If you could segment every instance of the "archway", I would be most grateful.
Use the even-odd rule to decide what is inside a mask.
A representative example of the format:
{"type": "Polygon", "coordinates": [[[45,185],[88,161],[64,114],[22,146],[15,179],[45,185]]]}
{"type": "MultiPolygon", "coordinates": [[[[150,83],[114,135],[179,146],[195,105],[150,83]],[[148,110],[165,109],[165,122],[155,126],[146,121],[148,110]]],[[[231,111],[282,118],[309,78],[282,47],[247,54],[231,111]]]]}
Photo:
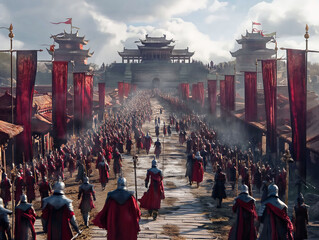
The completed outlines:
{"type": "Polygon", "coordinates": [[[156,77],[156,79],[155,77],[152,81],[152,87],[155,88],[159,88],[160,86],[160,79],[156,77]]]}

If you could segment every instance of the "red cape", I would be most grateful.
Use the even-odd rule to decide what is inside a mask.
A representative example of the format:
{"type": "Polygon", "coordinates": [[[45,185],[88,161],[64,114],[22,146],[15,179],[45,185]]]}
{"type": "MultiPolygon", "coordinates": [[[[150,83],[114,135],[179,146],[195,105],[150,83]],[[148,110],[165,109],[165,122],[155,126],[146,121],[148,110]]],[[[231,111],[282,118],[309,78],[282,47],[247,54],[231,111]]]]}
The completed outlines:
{"type": "Polygon", "coordinates": [[[94,225],[107,230],[107,240],[137,240],[137,235],[140,230],[139,225],[139,221],[141,214],[137,202],[132,195],[123,205],[121,205],[111,198],[107,199],[107,200],[103,208],[97,215],[93,221],[94,225]]]}
{"type": "Polygon", "coordinates": [[[25,234],[27,230],[22,228],[21,223],[22,218],[26,219],[30,224],[33,238],[31,239],[36,240],[36,234],[35,230],[34,225],[36,219],[36,215],[33,209],[31,208],[30,208],[25,212],[20,209],[16,209],[15,212],[16,219],[15,222],[15,239],[24,239],[25,235],[25,234]]]}
{"type": "Polygon", "coordinates": [[[62,207],[62,208],[58,210],[54,209],[54,207],[49,204],[48,204],[42,212],[42,218],[47,221],[48,225],[47,239],[50,240],[52,239],[52,235],[58,234],[61,236],[61,240],[69,240],[73,237],[69,222],[70,222],[70,220],[74,214],[74,212],[70,211],[66,205],[62,207]],[[57,220],[61,221],[59,222],[54,222],[52,216],[54,211],[59,213],[54,215],[59,215],[60,212],[61,214],[61,218],[57,220]]]}
{"type": "Polygon", "coordinates": [[[197,160],[195,160],[194,164],[193,162],[192,175],[192,181],[198,182],[199,183],[203,181],[204,170],[203,167],[202,162],[201,162],[197,160]]]}
{"type": "Polygon", "coordinates": [[[165,197],[164,192],[164,188],[162,180],[163,179],[160,173],[154,174],[153,172],[149,171],[148,170],[146,181],[149,181],[150,176],[152,178],[151,183],[147,192],[144,193],[143,197],[139,200],[141,208],[149,209],[152,210],[156,209],[160,209],[161,200],[166,198],[165,197]],[[155,186],[153,180],[155,180],[158,184],[159,185],[155,186]]]}

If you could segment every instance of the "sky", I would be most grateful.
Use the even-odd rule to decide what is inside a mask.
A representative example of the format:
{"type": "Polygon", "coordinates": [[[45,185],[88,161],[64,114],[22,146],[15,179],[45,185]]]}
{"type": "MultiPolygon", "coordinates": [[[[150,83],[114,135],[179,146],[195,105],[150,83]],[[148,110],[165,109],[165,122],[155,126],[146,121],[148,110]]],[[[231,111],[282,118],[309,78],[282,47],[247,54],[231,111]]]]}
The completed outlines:
{"type": "MultiPolygon", "coordinates": [[[[207,63],[212,60],[216,63],[234,60],[231,56],[230,51],[234,51],[240,47],[235,40],[245,34],[246,30],[251,31],[252,27],[252,21],[261,23],[261,26],[255,26],[266,33],[277,32],[278,47],[305,49],[305,40],[303,36],[305,32],[305,25],[309,24],[309,48],[313,50],[319,50],[319,15],[317,11],[319,7],[319,0],[268,0],[262,1],[252,0],[126,0],[0,0],[0,27],[8,27],[12,22],[14,29],[14,49],[44,49],[54,42],[50,34],[57,34],[65,31],[70,32],[70,25],[63,24],[55,25],[50,23],[64,21],[68,18],[72,18],[73,25],[80,28],[79,35],[84,36],[90,41],[85,48],[95,53],[87,62],[99,65],[103,63],[109,64],[115,61],[121,62],[118,51],[122,51],[124,47],[129,48],[136,48],[135,41],[145,38],[145,34],[158,37],[166,34],[168,39],[175,39],[175,48],[184,48],[189,47],[189,51],[195,51],[193,59],[207,63]]],[[[0,49],[8,49],[9,45],[8,33],[6,29],[0,29],[0,49]]],[[[39,59],[49,60],[51,55],[44,51],[39,54],[39,59]]],[[[310,54],[309,59],[314,62],[319,62],[319,54],[310,54]]],[[[274,43],[268,43],[267,48],[274,48],[274,43]]],[[[284,57],[285,53],[281,50],[277,56],[284,57]]]]}

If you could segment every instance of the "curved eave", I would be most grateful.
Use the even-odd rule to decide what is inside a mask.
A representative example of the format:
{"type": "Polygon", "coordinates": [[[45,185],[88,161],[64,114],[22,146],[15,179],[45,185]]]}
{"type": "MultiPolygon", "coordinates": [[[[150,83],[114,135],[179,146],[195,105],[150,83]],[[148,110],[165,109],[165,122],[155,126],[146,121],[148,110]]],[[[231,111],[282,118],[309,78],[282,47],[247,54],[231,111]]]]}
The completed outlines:
{"type": "Polygon", "coordinates": [[[58,37],[54,37],[54,41],[59,44],[74,43],[80,43],[84,45],[87,45],[89,41],[90,40],[85,40],[84,37],[79,39],[79,38],[74,39],[68,38],[58,37]]]}
{"type": "Polygon", "coordinates": [[[155,47],[151,47],[138,45],[138,49],[143,50],[149,49],[150,50],[173,50],[175,46],[176,45],[161,47],[159,48],[155,47]]]}

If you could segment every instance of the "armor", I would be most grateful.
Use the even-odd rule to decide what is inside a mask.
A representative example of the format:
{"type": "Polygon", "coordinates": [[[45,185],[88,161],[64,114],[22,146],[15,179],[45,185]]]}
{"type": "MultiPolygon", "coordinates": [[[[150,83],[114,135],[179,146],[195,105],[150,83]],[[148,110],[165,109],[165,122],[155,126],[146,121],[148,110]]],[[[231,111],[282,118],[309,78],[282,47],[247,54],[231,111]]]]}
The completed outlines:
{"type": "Polygon", "coordinates": [[[121,205],[125,203],[134,193],[130,191],[128,191],[124,189],[119,189],[119,188],[111,192],[109,192],[107,198],[110,198],[114,200],[121,205]]]}
{"type": "Polygon", "coordinates": [[[127,189],[126,184],[126,179],[122,177],[119,177],[117,183],[117,189],[121,189],[126,190],[127,189]]]}
{"type": "Polygon", "coordinates": [[[154,159],[152,161],[152,167],[157,167],[157,161],[155,160],[155,156],[154,159]]]}
{"type": "Polygon", "coordinates": [[[273,196],[278,197],[278,193],[279,189],[278,191],[278,186],[274,184],[272,184],[268,186],[268,192],[267,197],[273,196]]]}
{"type": "Polygon", "coordinates": [[[11,215],[12,213],[13,212],[9,210],[4,208],[3,205],[3,201],[1,197],[0,199],[0,224],[1,222],[0,229],[0,239],[7,239],[11,240],[10,222],[9,219],[8,215],[11,215]]]}

